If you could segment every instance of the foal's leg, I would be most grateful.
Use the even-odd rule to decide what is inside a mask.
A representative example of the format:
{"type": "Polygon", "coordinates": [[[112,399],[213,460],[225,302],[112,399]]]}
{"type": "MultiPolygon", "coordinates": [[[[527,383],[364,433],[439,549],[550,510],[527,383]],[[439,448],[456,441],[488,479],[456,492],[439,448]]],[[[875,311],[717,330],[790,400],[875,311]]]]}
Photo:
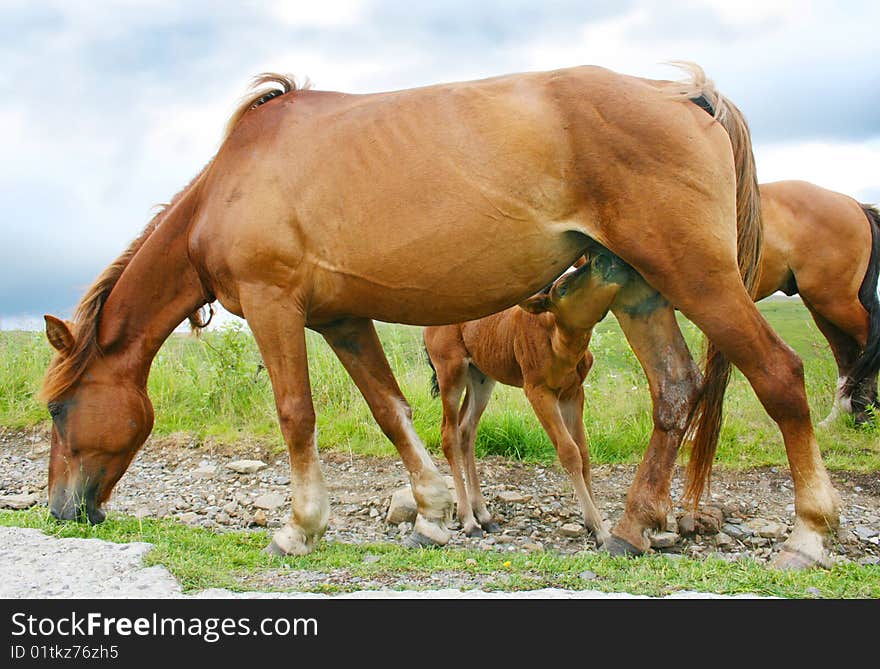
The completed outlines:
{"type": "Polygon", "coordinates": [[[442,448],[450,467],[455,488],[457,501],[457,514],[465,534],[470,537],[479,537],[484,534],[476,520],[469,500],[464,477],[465,466],[461,444],[459,427],[461,398],[466,386],[469,366],[465,359],[466,351],[462,351],[453,342],[445,341],[442,348],[439,341],[430,347],[436,358],[432,360],[435,367],[443,413],[441,429],[442,448]]]}
{"type": "Polygon", "coordinates": [[[670,486],[675,463],[691,407],[699,391],[701,376],[686,345],[675,317],[674,309],[639,277],[634,277],[619,295],[612,309],[630,345],[640,362],[648,380],[653,406],[653,430],[647,450],[628,493],[624,514],[612,531],[613,536],[606,548],[616,554],[640,554],[649,548],[646,530],[663,527],[669,510],[670,486]]]}
{"type": "MultiPolygon", "coordinates": [[[[583,423],[584,393],[582,386],[578,386],[574,393],[568,398],[560,398],[559,403],[560,412],[567,430],[574,440],[581,456],[583,477],[588,491],[595,504],[595,498],[591,483],[591,471],[589,445],[583,423]]],[[[587,356],[593,357],[588,351],[587,356]]]]}
{"type": "Polygon", "coordinates": [[[305,319],[282,294],[271,300],[271,290],[267,288],[258,296],[241,295],[242,306],[259,348],[272,383],[281,430],[289,450],[293,498],[291,518],[275,535],[267,550],[278,555],[290,554],[301,555],[311,552],[327,527],[329,516],[328,494],[320,467],[316,442],[315,417],[310,388],[304,328],[305,319]]]}
{"type": "Polygon", "coordinates": [[[609,540],[610,536],[591,495],[584,476],[584,464],[577,444],[566,427],[560,408],[557,395],[546,387],[527,385],[524,390],[536,414],[555,447],[559,460],[569,475],[582,510],[586,526],[595,535],[598,545],[603,545],[609,540]]]}
{"type": "Polygon", "coordinates": [[[500,527],[488,510],[482,493],[475,461],[475,442],[479,421],[486,408],[495,385],[494,380],[471,367],[469,371],[467,391],[460,415],[459,428],[459,444],[462,451],[461,458],[465,467],[469,504],[481,528],[490,533],[500,532],[500,527]]]}
{"type": "Polygon", "coordinates": [[[412,490],[419,511],[412,535],[407,540],[408,545],[446,545],[451,535],[445,524],[451,519],[453,502],[443,479],[413,428],[410,407],[401,392],[386,359],[372,322],[367,319],[350,319],[319,329],[358,387],[368,404],[375,419],[385,434],[394,444],[410,474],[412,490]]]}

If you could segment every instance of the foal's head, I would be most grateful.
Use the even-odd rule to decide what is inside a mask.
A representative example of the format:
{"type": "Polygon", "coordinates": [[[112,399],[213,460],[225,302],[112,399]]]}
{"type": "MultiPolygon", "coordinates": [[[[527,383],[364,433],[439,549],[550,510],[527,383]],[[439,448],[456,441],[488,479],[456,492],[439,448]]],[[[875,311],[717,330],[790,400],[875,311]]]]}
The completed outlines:
{"type": "Polygon", "coordinates": [[[51,512],[56,518],[67,520],[75,519],[98,523],[104,519],[104,513],[100,508],[150,432],[153,422],[153,408],[144,390],[136,385],[131,374],[124,374],[117,364],[89,349],[93,344],[77,342],[67,323],[52,316],[46,316],[46,335],[57,353],[50,369],[50,382],[44,389],[53,423],[49,470],[49,500],[51,512]]]}
{"type": "Polygon", "coordinates": [[[593,256],[575,270],[564,275],[554,282],[547,293],[537,294],[519,305],[524,309],[535,314],[549,311],[555,315],[557,325],[572,330],[589,330],[603,319],[618,293],[629,277],[629,266],[612,254],[604,252],[593,256]]]}

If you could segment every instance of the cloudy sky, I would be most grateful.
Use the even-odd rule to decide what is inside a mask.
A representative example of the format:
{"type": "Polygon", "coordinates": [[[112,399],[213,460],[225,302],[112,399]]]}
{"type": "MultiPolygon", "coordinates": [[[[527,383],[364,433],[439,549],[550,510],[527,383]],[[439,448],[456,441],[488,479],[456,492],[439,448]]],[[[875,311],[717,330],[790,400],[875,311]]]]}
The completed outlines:
{"type": "Polygon", "coordinates": [[[223,126],[252,75],[269,69],[311,78],[316,88],[365,93],[519,71],[593,63],[642,76],[677,77],[664,60],[696,60],[747,116],[752,128],[760,181],[803,178],[869,202],[880,202],[880,3],[866,1],[746,0],[522,2],[518,0],[419,2],[356,0],[254,0],[205,2],[185,0],[0,0],[0,328],[35,326],[45,311],[68,317],[82,291],[147,223],[153,205],[169,200],[204,164],[216,150],[223,126]]]}

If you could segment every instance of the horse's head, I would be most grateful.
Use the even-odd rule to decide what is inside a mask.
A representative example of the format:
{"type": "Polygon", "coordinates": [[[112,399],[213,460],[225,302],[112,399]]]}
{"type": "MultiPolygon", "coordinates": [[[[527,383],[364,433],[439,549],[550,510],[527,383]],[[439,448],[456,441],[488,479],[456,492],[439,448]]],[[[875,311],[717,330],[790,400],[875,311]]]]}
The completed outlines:
{"type": "Polygon", "coordinates": [[[630,268],[623,261],[609,253],[600,253],[579,264],[576,269],[565,274],[554,282],[548,292],[535,295],[519,305],[524,309],[532,313],[553,312],[557,323],[571,329],[590,329],[604,317],[619,291],[629,278],[630,268]]]}
{"type": "MultiPolygon", "coordinates": [[[[153,408],[144,390],[117,371],[120,366],[99,355],[89,358],[71,384],[65,384],[62,392],[50,395],[48,406],[53,422],[49,471],[49,502],[52,515],[63,520],[75,519],[98,523],[105,519],[101,507],[147,437],[153,425],[153,408]]],[[[57,353],[52,365],[56,367],[72,363],[72,356],[81,355],[71,331],[65,321],[46,315],[46,335],[57,353]]]]}

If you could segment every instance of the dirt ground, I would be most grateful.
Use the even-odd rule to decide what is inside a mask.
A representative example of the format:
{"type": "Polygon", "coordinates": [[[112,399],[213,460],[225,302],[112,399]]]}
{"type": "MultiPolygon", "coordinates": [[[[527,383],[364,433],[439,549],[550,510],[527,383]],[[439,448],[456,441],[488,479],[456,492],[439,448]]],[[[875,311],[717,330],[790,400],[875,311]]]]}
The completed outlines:
{"type": "MultiPolygon", "coordinates": [[[[107,507],[109,511],[142,517],[177,518],[183,523],[218,530],[281,526],[290,511],[290,480],[286,454],[271,455],[262,447],[228,449],[151,438],[118,485],[107,507]],[[262,460],[267,465],[251,475],[236,473],[226,465],[240,459],[262,460]]],[[[568,478],[558,465],[543,466],[491,457],[478,462],[484,494],[503,532],[472,539],[456,531],[449,545],[487,550],[528,552],[550,550],[565,554],[595,549],[593,539],[584,533],[580,513],[568,478]],[[499,494],[517,492],[521,499],[503,502],[499,494]]],[[[740,471],[715,469],[708,506],[715,507],[721,532],[704,528],[703,534],[678,533],[674,522],[656,547],[663,552],[697,557],[715,554],[731,561],[746,556],[768,561],[790,530],[794,515],[792,482],[787,469],[774,467],[740,471]]],[[[409,481],[399,458],[377,458],[323,451],[321,458],[331,500],[331,520],[324,540],[342,542],[398,542],[411,531],[411,523],[389,524],[385,520],[391,494],[409,481]]],[[[841,527],[833,547],[834,561],[880,564],[880,475],[836,471],[830,473],[842,500],[841,527]]],[[[4,495],[34,495],[39,503],[45,503],[49,444],[45,432],[0,431],[0,506],[4,495]]],[[[635,468],[628,465],[602,465],[594,468],[593,481],[599,507],[612,523],[620,517],[635,468]]],[[[672,490],[673,500],[680,496],[683,469],[677,469],[672,490]]],[[[449,473],[445,460],[434,458],[442,472],[449,473]]]]}

